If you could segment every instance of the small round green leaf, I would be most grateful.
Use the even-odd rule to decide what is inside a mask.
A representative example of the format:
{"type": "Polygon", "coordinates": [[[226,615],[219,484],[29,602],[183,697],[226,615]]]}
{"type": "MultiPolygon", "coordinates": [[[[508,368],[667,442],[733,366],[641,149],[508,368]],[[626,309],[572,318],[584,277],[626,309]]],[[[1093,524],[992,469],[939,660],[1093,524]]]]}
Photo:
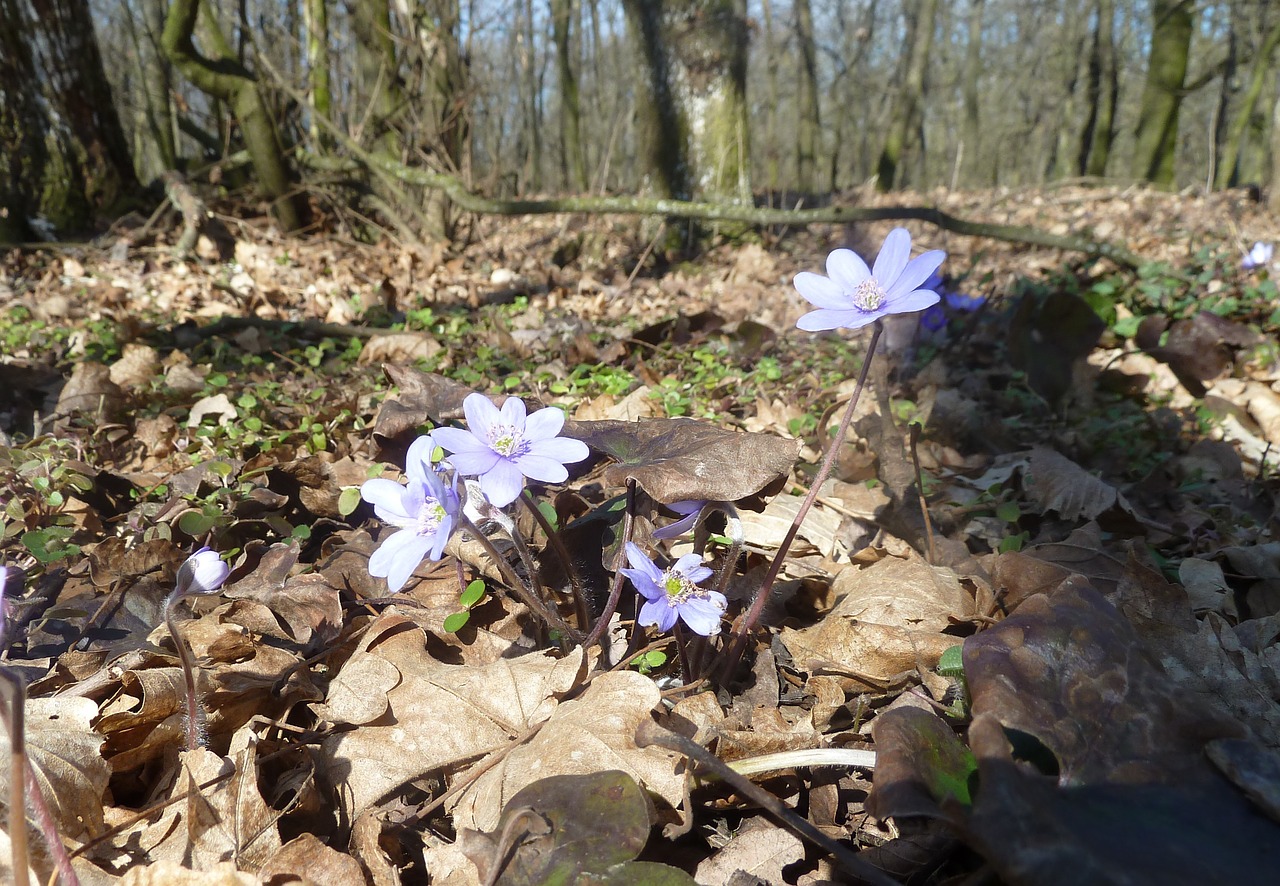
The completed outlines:
{"type": "Polygon", "coordinates": [[[348,516],[354,512],[359,505],[361,500],[360,487],[354,486],[349,486],[344,488],[340,494],[338,504],[338,510],[343,517],[348,516]]]}
{"type": "Polygon", "coordinates": [[[469,611],[463,611],[454,613],[448,616],[444,619],[443,626],[445,631],[451,633],[455,633],[467,624],[470,615],[469,611]]]}
{"type": "Polygon", "coordinates": [[[482,600],[484,596],[486,587],[483,579],[475,579],[469,583],[460,596],[459,600],[460,604],[468,609],[474,606],[482,600]]]}

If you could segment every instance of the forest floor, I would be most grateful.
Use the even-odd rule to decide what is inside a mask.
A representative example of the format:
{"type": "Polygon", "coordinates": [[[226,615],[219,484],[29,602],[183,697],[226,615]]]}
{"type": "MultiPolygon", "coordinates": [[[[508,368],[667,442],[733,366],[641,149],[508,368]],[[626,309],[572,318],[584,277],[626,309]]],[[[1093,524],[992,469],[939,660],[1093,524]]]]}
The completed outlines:
{"type": "MultiPolygon", "coordinates": [[[[1121,242],[1149,262],[1135,272],[1079,255],[953,235],[912,222],[916,249],[945,249],[946,310],[889,321],[853,426],[735,674],[717,671],[853,390],[869,336],[796,330],[806,306],[789,281],[844,245],[871,260],[893,223],[751,232],[690,258],[655,254],[651,226],[623,218],[467,218],[453,250],[359,243],[339,222],[311,238],[282,238],[242,207],[220,206],[192,257],[173,258],[171,223],[123,225],[93,245],[12,251],[0,258],[0,512],[5,566],[3,668],[27,685],[26,750],[80,883],[347,883],[758,882],[1269,883],[1280,868],[1280,343],[1280,267],[1242,268],[1254,241],[1280,243],[1280,225],[1242,191],[1207,195],[1070,187],[1051,190],[893,196],[892,204],[930,203],[963,217],[1121,242]],[[705,555],[724,580],[729,609],[721,636],[687,651],[705,679],[682,680],[677,637],[635,627],[631,585],[603,643],[586,652],[533,617],[475,541],[455,533],[440,563],[424,562],[399,595],[368,573],[368,557],[390,532],[355,492],[369,477],[401,478],[407,445],[426,428],[455,420],[469,390],[561,407],[594,453],[560,486],[533,485],[580,575],[587,609],[599,613],[617,562],[626,478],[638,481],[633,538],[672,558],[693,551],[691,538],[654,542],[652,530],[674,519],[657,501],[739,499],[744,549],[729,559],[730,525],[713,521],[705,555]],[[186,751],[184,677],[163,604],[187,555],[207,543],[233,567],[221,591],[177,606],[177,630],[198,661],[206,746],[186,751]],[[754,796],[637,728],[654,722],[735,765],[842,852],[802,839],[754,796]],[[836,759],[761,756],[817,749],[846,754],[836,759]],[[780,471],[752,452],[784,453],[780,471]]],[[[575,625],[566,569],[529,513],[512,508],[534,549],[547,598],[575,625]]],[[[31,869],[46,881],[54,864],[33,822],[31,869]]]]}

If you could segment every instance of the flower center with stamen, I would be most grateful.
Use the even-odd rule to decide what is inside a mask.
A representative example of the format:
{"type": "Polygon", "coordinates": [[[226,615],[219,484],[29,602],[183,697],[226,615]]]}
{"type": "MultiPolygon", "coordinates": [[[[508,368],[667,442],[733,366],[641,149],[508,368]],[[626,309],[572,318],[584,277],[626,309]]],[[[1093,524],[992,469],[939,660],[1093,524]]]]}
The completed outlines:
{"type": "Polygon", "coordinates": [[[887,294],[877,279],[872,276],[863,281],[856,286],[851,296],[852,303],[858,310],[869,313],[879,310],[885,303],[887,294]]]}
{"type": "Polygon", "coordinates": [[[692,596],[700,595],[704,592],[682,574],[673,570],[669,570],[663,574],[662,586],[673,603],[679,604],[685,602],[692,596]]]}
{"type": "Polygon", "coordinates": [[[522,438],[522,433],[517,429],[507,426],[494,426],[489,433],[489,446],[496,452],[505,457],[517,456],[525,447],[525,442],[522,438]]]}
{"type": "Polygon", "coordinates": [[[447,513],[445,507],[437,500],[433,498],[428,498],[426,503],[418,515],[417,525],[415,530],[418,535],[423,536],[434,535],[447,513]]]}

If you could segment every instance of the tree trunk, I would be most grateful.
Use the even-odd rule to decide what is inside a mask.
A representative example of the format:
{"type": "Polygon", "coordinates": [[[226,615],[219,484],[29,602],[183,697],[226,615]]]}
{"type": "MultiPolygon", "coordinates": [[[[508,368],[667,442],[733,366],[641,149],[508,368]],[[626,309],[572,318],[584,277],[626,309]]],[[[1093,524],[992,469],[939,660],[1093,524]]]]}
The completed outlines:
{"type": "Polygon", "coordinates": [[[402,161],[403,146],[397,118],[408,103],[403,94],[395,45],[391,32],[389,0],[352,0],[350,7],[352,25],[355,36],[357,65],[366,114],[360,114],[358,118],[367,120],[365,142],[374,146],[374,151],[402,161]]]}
{"type": "Polygon", "coordinates": [[[747,26],[744,0],[623,0],[642,70],[643,86],[638,110],[646,164],[654,188],[664,196],[687,196],[694,192],[746,201],[751,199],[746,94],[747,26]]]}
{"type": "Polygon", "coordinates": [[[311,139],[322,152],[331,142],[328,132],[316,123],[316,115],[330,120],[332,115],[332,98],[330,82],[329,29],[327,10],[327,0],[302,0],[306,33],[305,49],[308,71],[309,95],[312,111],[308,128],[311,139]]]}
{"type": "Polygon", "coordinates": [[[1097,16],[1090,53],[1089,76],[1087,95],[1089,111],[1081,141],[1080,170],[1082,174],[1101,177],[1105,175],[1114,136],[1114,121],[1119,85],[1113,30],[1115,13],[1114,0],[1098,0],[1096,7],[1097,16]]]}
{"type": "Polygon", "coordinates": [[[1270,186],[1268,190],[1268,207],[1274,215],[1280,216],[1280,96],[1278,96],[1272,114],[1270,138],[1270,152],[1272,160],[1271,167],[1270,186]]]}
{"type": "Polygon", "coordinates": [[[927,67],[931,51],[938,0],[919,0],[915,7],[913,36],[905,74],[877,166],[877,189],[884,193],[894,188],[899,167],[909,134],[919,126],[925,92],[927,67]]]}
{"type": "Polygon", "coordinates": [[[1238,162],[1248,129],[1269,76],[1275,77],[1274,56],[1277,48],[1280,44],[1280,21],[1277,21],[1265,37],[1262,46],[1254,57],[1249,85],[1242,96],[1239,107],[1230,125],[1217,169],[1216,183],[1218,188],[1226,188],[1238,182],[1238,162]]]}
{"type": "Polygon", "coordinates": [[[979,82],[982,66],[981,52],[984,0],[971,0],[967,26],[967,45],[962,77],[963,108],[964,112],[961,147],[964,152],[962,164],[965,182],[972,186],[979,182],[981,169],[990,166],[989,160],[982,154],[979,82]]]}
{"type": "Polygon", "coordinates": [[[811,8],[809,0],[794,0],[797,47],[801,64],[799,74],[799,117],[797,129],[797,185],[801,193],[812,193],[816,188],[815,175],[816,161],[821,142],[821,124],[816,55],[811,8]]]}
{"type": "Polygon", "coordinates": [[[228,103],[239,125],[260,188],[272,201],[272,210],[281,227],[290,232],[305,226],[306,205],[301,196],[293,193],[291,178],[278,137],[276,127],[253,75],[228,53],[229,48],[212,18],[207,16],[207,26],[219,32],[214,41],[216,56],[212,60],[201,55],[194,46],[192,36],[199,11],[199,0],[173,0],[164,28],[162,42],[166,55],[183,76],[203,92],[228,103]]]}
{"type": "Polygon", "coordinates": [[[1133,165],[1133,177],[1167,187],[1174,185],[1179,111],[1182,97],[1196,9],[1193,0],[1153,0],[1153,24],[1147,71],[1136,132],[1133,165]]]}
{"type": "Polygon", "coordinates": [[[574,18],[574,0],[551,0],[552,25],[556,50],[557,70],[559,83],[562,154],[562,173],[567,189],[584,194],[589,187],[581,135],[579,86],[573,58],[571,39],[571,25],[574,18]]]}
{"type": "Polygon", "coordinates": [[[113,214],[138,186],[126,142],[107,81],[87,0],[45,0],[37,5],[27,0],[0,0],[0,243],[29,239],[28,220],[39,219],[57,231],[81,231],[91,228],[99,217],[113,214]]]}

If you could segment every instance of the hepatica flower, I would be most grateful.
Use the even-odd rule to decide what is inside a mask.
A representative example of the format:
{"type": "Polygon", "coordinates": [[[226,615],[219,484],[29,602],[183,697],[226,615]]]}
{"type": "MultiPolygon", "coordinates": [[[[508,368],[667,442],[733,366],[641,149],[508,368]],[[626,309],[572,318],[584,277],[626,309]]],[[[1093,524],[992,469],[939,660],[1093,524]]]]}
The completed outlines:
{"type": "Polygon", "coordinates": [[[399,527],[398,531],[387,537],[369,559],[369,573],[376,577],[385,577],[390,591],[394,593],[402,589],[423,558],[438,560],[456,523],[459,501],[453,481],[447,482],[431,465],[431,455],[437,443],[430,434],[418,438],[410,447],[406,461],[407,484],[403,485],[384,478],[371,479],[361,486],[361,497],[372,504],[378,517],[386,523],[399,527]]]}
{"type": "Polygon", "coordinates": [[[626,553],[631,567],[620,570],[646,599],[637,617],[640,625],[655,625],[662,631],[669,631],[680,618],[690,629],[704,637],[719,634],[721,617],[728,605],[723,594],[698,587],[698,583],[710,577],[713,570],[701,565],[701,557],[696,554],[683,555],[671,568],[660,571],[635,543],[627,542],[626,553]]]}
{"type": "Polygon", "coordinates": [[[495,507],[505,507],[519,496],[526,478],[542,482],[561,483],[569,477],[564,465],[581,461],[589,455],[588,446],[580,441],[558,436],[564,424],[564,414],[556,407],[547,407],[527,416],[524,403],[517,397],[509,397],[499,411],[485,395],[474,393],[466,397],[463,404],[468,429],[440,428],[432,432],[436,442],[451,453],[449,460],[460,475],[478,477],[484,495],[495,507]]]}
{"type": "Polygon", "coordinates": [[[681,515],[680,519],[653,532],[653,539],[664,540],[678,538],[693,529],[702,510],[709,503],[704,500],[688,500],[674,502],[665,506],[681,515]]]}
{"type": "Polygon", "coordinates": [[[911,259],[911,238],[906,228],[896,228],[888,235],[872,269],[851,249],[837,249],[829,255],[826,263],[827,277],[811,272],[801,272],[794,278],[794,285],[803,297],[819,309],[801,316],[796,327],[809,331],[820,331],[840,328],[857,329],[885,316],[924,310],[940,301],[936,290],[923,287],[945,258],[945,251],[933,250],[911,259]]]}
{"type": "Polygon", "coordinates": [[[193,553],[180,567],[177,574],[173,599],[176,600],[190,595],[212,593],[222,586],[230,572],[230,567],[216,552],[205,546],[193,553]]]}
{"type": "Polygon", "coordinates": [[[1272,244],[1259,241],[1255,243],[1242,261],[1243,269],[1250,270],[1265,266],[1271,263],[1273,255],[1273,248],[1272,244]]]}

